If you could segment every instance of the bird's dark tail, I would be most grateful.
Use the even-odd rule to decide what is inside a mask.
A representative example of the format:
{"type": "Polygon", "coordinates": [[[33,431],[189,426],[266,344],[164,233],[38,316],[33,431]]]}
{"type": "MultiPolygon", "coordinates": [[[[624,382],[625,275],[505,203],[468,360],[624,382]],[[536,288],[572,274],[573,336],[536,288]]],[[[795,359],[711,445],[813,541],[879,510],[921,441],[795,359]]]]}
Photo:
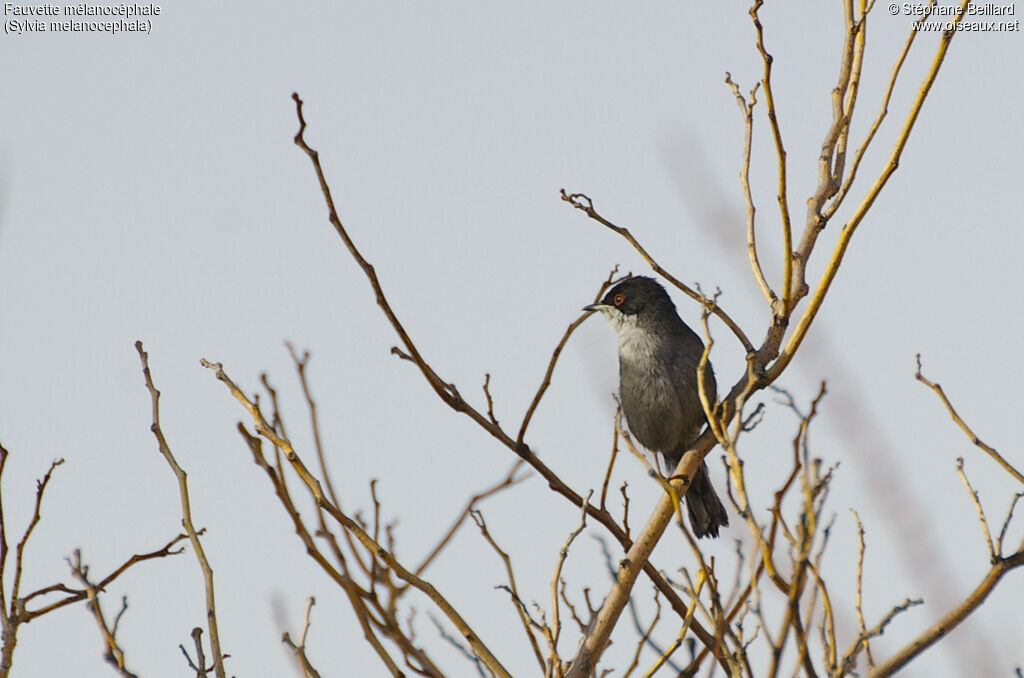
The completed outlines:
{"type": "Polygon", "coordinates": [[[702,460],[685,496],[685,501],[688,511],[690,522],[695,535],[699,538],[709,536],[718,537],[719,528],[729,525],[728,515],[710,480],[706,463],[702,460]]]}

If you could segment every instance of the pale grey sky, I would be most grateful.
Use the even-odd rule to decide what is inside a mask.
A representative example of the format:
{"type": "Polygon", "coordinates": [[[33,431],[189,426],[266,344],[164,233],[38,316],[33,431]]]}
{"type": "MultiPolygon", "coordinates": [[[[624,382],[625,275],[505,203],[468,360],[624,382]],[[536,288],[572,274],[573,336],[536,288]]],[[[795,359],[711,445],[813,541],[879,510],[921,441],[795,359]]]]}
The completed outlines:
{"type": "MultiPolygon", "coordinates": [[[[149,35],[4,35],[0,139],[0,440],[11,451],[2,486],[7,529],[16,535],[30,515],[35,480],[57,456],[68,460],[54,475],[29,553],[23,591],[69,579],[64,558],[78,547],[97,573],[163,544],[180,529],[176,485],[149,432],[149,402],[132,342],[144,340],[163,399],[163,427],[192,484],[193,509],[218,578],[222,639],[234,676],[291,675],[275,610],[297,631],[305,596],[317,595],[310,652],[324,675],[383,675],[341,595],[310,562],[233,426],[244,413],[198,359],[218,360],[250,392],[264,370],[281,389],[295,442],[309,455],[307,421],[283,341],[314,352],[310,370],[335,478],[347,510],[369,507],[368,481],[377,477],[386,515],[398,518],[398,554],[419,561],[470,495],[502,476],[512,455],[438,401],[414,368],[388,354],[397,339],[377,309],[365,278],[333,233],[308,160],[291,142],[297,126],[291,92],[305,98],[309,142],[319,150],[343,220],[377,271],[396,311],[436,370],[478,404],[486,371],[502,424],[518,422],[539,382],[554,344],[611,269],[648,270],[623,241],[559,200],[559,188],[587,193],[605,216],[628,228],[680,279],[723,290],[722,305],[759,341],[768,315],[747,267],[741,185],[742,120],[723,76],[727,70],[746,92],[761,75],[746,3],[515,3],[183,3],[163,5],[149,35]]],[[[1018,463],[1022,323],[1020,194],[1024,149],[1019,127],[1024,40],[1020,32],[958,34],[894,177],[861,227],[810,337],[781,382],[805,406],[825,378],[830,388],[812,435],[813,453],[840,465],[829,503],[837,517],[828,567],[846,639],[851,638],[855,507],[868,530],[864,609],[871,621],[908,596],[927,602],[895,620],[875,650],[883,657],[925,628],[979,581],[989,565],[975,514],[953,466],[961,455],[992,519],[1000,522],[1015,485],[956,429],[933,394],[913,380],[915,352],[982,438],[1018,463]]],[[[802,2],[762,9],[789,163],[791,208],[799,221],[813,186],[838,63],[841,15],[837,3],[802,2]]],[[[616,347],[610,330],[593,318],[570,341],[527,441],[579,490],[600,486],[610,442],[616,347]]],[[[191,553],[136,567],[109,589],[108,609],[129,595],[121,636],[132,669],[145,676],[186,675],[178,646],[202,619],[202,583],[191,553]]],[[[429,577],[456,603],[517,676],[535,671],[504,593],[502,566],[473,529],[466,529],[429,577]]],[[[482,506],[494,535],[514,554],[526,600],[544,601],[557,550],[577,521],[577,512],[536,478],[482,506]]],[[[1024,662],[1024,573],[1012,572],[987,604],[906,675],[1009,675],[1024,662]]],[[[20,631],[14,675],[108,676],[99,636],[82,606],[42,618],[20,631]]],[[[878,6],[872,15],[856,138],[866,130],[912,19],[878,6]]],[[[795,418],[775,404],[742,448],[763,507],[788,465],[795,418]]],[[[938,43],[936,34],[920,35],[853,198],[875,175],[938,43]]],[[[774,161],[760,116],[752,172],[766,267],[779,280],[774,161]]],[[[567,575],[602,592],[608,585],[595,541],[584,537],[567,560],[567,575]]],[[[719,325],[714,360],[723,392],[744,369],[740,348],[719,325]]],[[[635,522],[647,515],[659,495],[632,459],[615,471],[630,482],[635,522]]],[[[690,553],[670,534],[654,556],[667,571],[690,564],[690,553]]],[[[711,550],[726,560],[745,528],[735,525],[711,550]]],[[[841,221],[824,233],[812,270],[816,279],[841,221]]],[[[454,652],[437,651],[451,675],[469,675],[454,652]]],[[[627,634],[608,659],[621,668],[632,644],[627,634]]],[[[677,293],[681,315],[696,324],[699,308],[677,293]]],[[[435,632],[421,615],[419,634],[435,632]]]]}

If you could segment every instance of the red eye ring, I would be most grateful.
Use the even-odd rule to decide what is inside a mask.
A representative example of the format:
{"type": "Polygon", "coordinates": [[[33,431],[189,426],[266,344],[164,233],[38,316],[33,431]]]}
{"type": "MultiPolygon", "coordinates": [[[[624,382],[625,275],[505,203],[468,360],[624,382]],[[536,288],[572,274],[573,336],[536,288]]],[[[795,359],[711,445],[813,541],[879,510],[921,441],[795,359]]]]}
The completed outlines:
{"type": "Polygon", "coordinates": [[[624,294],[620,292],[614,295],[613,300],[613,304],[616,306],[621,306],[625,302],[626,298],[624,294]]]}

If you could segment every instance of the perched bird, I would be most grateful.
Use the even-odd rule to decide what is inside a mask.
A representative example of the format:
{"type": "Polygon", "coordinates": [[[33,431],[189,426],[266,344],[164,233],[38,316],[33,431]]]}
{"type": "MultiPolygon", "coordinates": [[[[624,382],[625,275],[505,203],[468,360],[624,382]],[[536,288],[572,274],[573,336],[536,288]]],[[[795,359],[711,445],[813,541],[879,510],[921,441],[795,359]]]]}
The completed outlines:
{"type": "MultiPolygon", "coordinates": [[[[587,306],[583,310],[602,312],[619,338],[619,366],[621,407],[632,435],[647,449],[663,454],[670,469],[674,469],[685,452],[696,439],[707,420],[698,392],[698,368],[704,349],[703,341],[680,318],[671,299],[660,283],[648,277],[637,276],[626,279],[612,288],[600,303],[587,306]]],[[[728,525],[728,516],[710,481],[706,464],[703,459],[691,482],[685,497],[691,525],[696,537],[717,536],[720,527],[728,525]]],[[[713,399],[717,392],[713,371],[708,363],[706,374],[706,391],[713,399]]]]}

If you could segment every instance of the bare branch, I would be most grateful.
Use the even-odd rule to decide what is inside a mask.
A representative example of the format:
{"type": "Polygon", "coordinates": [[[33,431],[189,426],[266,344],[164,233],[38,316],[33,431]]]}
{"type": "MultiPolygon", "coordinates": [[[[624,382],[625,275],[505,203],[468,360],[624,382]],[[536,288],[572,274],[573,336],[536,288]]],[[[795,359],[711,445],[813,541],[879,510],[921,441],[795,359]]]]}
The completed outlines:
{"type": "Polygon", "coordinates": [[[282,641],[293,653],[297,661],[303,672],[304,678],[320,678],[320,675],[310,661],[306,653],[306,641],[308,632],[311,622],[311,612],[312,608],[315,603],[315,599],[311,595],[307,600],[300,640],[297,645],[293,642],[288,631],[283,634],[282,641]]]}
{"type": "Polygon", "coordinates": [[[57,467],[64,463],[64,459],[59,459],[52,462],[41,480],[37,481],[35,501],[32,517],[22,537],[16,546],[15,565],[15,571],[11,586],[11,604],[16,605],[19,601],[20,588],[24,562],[24,549],[31,535],[41,518],[41,507],[44,494],[53,472],[57,467]]]}
{"type": "Polygon", "coordinates": [[[612,447],[607,468],[602,485],[600,497],[600,508],[606,511],[606,499],[608,487],[611,479],[612,472],[618,453],[618,444],[620,427],[619,423],[621,416],[621,404],[616,398],[616,410],[614,420],[612,447]]]}
{"type": "Polygon", "coordinates": [[[497,426],[501,426],[494,413],[494,403],[489,389],[491,376],[490,373],[486,373],[483,388],[487,404],[487,414],[490,421],[497,426]]]}
{"type": "MultiPolygon", "coordinates": [[[[335,521],[353,534],[363,547],[399,578],[423,592],[459,630],[478,656],[499,676],[509,677],[510,675],[465,620],[436,588],[404,567],[387,549],[369,535],[361,525],[342,511],[327,498],[320,482],[308,469],[292,446],[291,442],[274,431],[255,402],[242,391],[225,372],[220,364],[202,360],[204,366],[214,371],[218,380],[225,384],[232,395],[242,404],[252,417],[257,433],[281,449],[292,468],[300,478],[319,509],[324,511],[335,521]]],[[[316,561],[334,573],[340,584],[343,579],[320,555],[316,561]]],[[[302,523],[293,507],[289,509],[295,523],[302,523]]],[[[309,555],[319,554],[314,548],[309,555]]],[[[308,534],[302,538],[309,540],[308,534]]]]}
{"type": "Polygon", "coordinates": [[[477,673],[482,678],[487,678],[485,671],[486,665],[457,639],[448,632],[437,618],[432,615],[427,615],[435,626],[439,635],[467,659],[472,662],[477,673]]]}
{"type": "Polygon", "coordinates": [[[494,540],[488,529],[482,513],[473,509],[470,514],[480,530],[483,536],[503,561],[509,583],[507,589],[515,605],[522,626],[526,634],[541,671],[545,670],[545,663],[539,646],[531,628],[531,619],[528,612],[522,603],[520,598],[510,557],[494,540]]]}
{"type": "Polygon", "coordinates": [[[216,611],[213,572],[193,523],[188,488],[187,475],[177,462],[161,429],[159,407],[160,392],[155,388],[148,362],[148,354],[144,351],[142,341],[136,341],[135,346],[140,358],[147,389],[151,395],[152,409],[152,423],[151,430],[157,439],[159,450],[171,468],[176,477],[180,496],[182,516],[182,524],[193,548],[203,575],[206,598],[206,617],[213,656],[213,668],[218,678],[226,678],[226,672],[223,664],[226,656],[221,650],[216,611]]]}
{"type": "MultiPolygon", "coordinates": [[[[797,351],[817,314],[837,273],[848,246],[856,230],[896,169],[924,103],[937,77],[956,31],[956,26],[968,13],[964,10],[971,0],[961,0],[960,11],[952,21],[952,29],[943,33],[931,65],[919,88],[888,159],[874,182],[841,230],[830,259],[808,305],[779,356],[767,371],[766,378],[771,382],[783,372],[797,351]]],[[[796,273],[801,279],[805,272],[805,266],[820,230],[813,224],[809,224],[797,249],[797,260],[799,264],[796,273]]]]}
{"type": "MultiPolygon", "coordinates": [[[[22,611],[20,621],[27,622],[64,606],[87,599],[88,592],[81,589],[72,589],[62,584],[58,584],[42,588],[27,595],[19,601],[22,611]],[[55,592],[69,593],[67,597],[36,610],[28,610],[27,605],[31,600],[55,592]]],[[[183,534],[179,534],[160,549],[147,553],[134,555],[95,585],[98,590],[103,590],[130,568],[138,563],[157,558],[161,558],[181,553],[183,549],[172,549],[174,545],[188,537],[183,534]]]]}
{"type": "MultiPolygon", "coordinates": [[[[522,445],[530,422],[540,402],[550,385],[554,370],[561,353],[573,332],[588,318],[591,312],[585,312],[569,325],[553,351],[541,383],[523,418],[516,440],[517,444],[522,445]]],[[[599,301],[604,292],[612,283],[613,278],[618,269],[617,265],[609,275],[608,279],[602,284],[595,298],[595,303],[599,301]]],[[[492,422],[497,426],[497,421],[492,422]]]]}
{"type": "Polygon", "coordinates": [[[1002,557],[1003,549],[1003,543],[1007,529],[1012,518],[1017,502],[1024,496],[1024,492],[1016,493],[1010,503],[997,540],[996,547],[996,554],[1002,557]]]}
{"type": "MultiPolygon", "coordinates": [[[[589,491],[585,498],[581,513],[579,524],[569,535],[560,550],[553,577],[551,582],[552,618],[553,641],[556,650],[561,631],[560,610],[558,593],[557,589],[561,576],[562,569],[571,545],[584,529],[586,525],[586,509],[593,491],[589,491]]],[[[557,662],[557,655],[552,659],[557,662]]]]}
{"type": "Polygon", "coordinates": [[[1019,482],[1024,483],[1024,475],[1014,467],[993,448],[982,441],[959,415],[945,394],[940,385],[927,379],[921,372],[921,356],[917,353],[915,378],[933,390],[937,394],[956,424],[961,428],[973,444],[987,453],[1005,470],[1019,482]]]}
{"type": "Polygon", "coordinates": [[[956,461],[957,472],[963,483],[971,496],[977,512],[991,560],[995,562],[999,555],[996,551],[992,539],[988,524],[977,492],[970,483],[966,475],[963,458],[959,457],[956,461]]]}
{"type": "MultiPolygon", "coordinates": [[[[840,189],[832,201],[822,213],[822,218],[826,221],[830,220],[841,205],[852,186],[865,153],[871,144],[877,132],[888,113],[888,106],[900,73],[917,35],[916,25],[927,18],[929,13],[925,12],[909,31],[905,44],[893,67],[887,86],[882,98],[877,115],[856,152],[849,171],[840,189]]],[[[862,12],[860,22],[864,25],[869,9],[865,8],[862,12]]],[[[937,4],[937,0],[930,0],[929,7],[933,7],[937,4]]],[[[863,42],[864,30],[862,26],[860,30],[860,38],[863,42]]],[[[849,125],[845,127],[848,134],[849,125]]]]}
{"type": "MultiPolygon", "coordinates": [[[[294,141],[309,157],[328,208],[328,219],[350,253],[365,274],[375,294],[377,303],[389,321],[405,347],[405,351],[396,348],[392,350],[415,364],[436,394],[452,409],[469,417],[478,425],[528,463],[544,478],[550,489],[566,498],[578,507],[583,507],[583,497],[573,490],[539,459],[526,443],[514,439],[463,399],[454,385],[444,382],[419,352],[388,302],[373,267],[360,253],[340,220],[316,150],[308,146],[304,138],[306,127],[301,100],[297,93],[293,93],[299,125],[294,141]]],[[[686,605],[653,565],[644,557],[638,561],[644,572],[678,614],[686,614],[686,605]]],[[[606,528],[625,550],[636,546],[608,512],[591,504],[587,507],[589,515],[606,528]]],[[[714,639],[699,623],[694,621],[693,630],[703,643],[713,647],[714,639]]],[[[697,453],[702,458],[712,446],[712,437],[708,436],[696,441],[697,453]]],[[[720,308],[714,312],[736,333],[739,329],[720,308]]],[[[693,473],[698,459],[690,457],[686,462],[688,472],[693,473]]],[[[220,369],[217,365],[204,361],[204,365],[212,369],[220,369]]],[[[307,485],[313,478],[304,476],[300,470],[300,476],[307,485]]],[[[739,333],[747,348],[751,344],[739,333]]],[[[724,656],[718,656],[719,662],[724,662],[724,656]]],[[[261,436],[266,434],[258,429],[261,436]]]]}
{"type": "MultiPolygon", "coordinates": [[[[628,229],[618,226],[601,216],[593,206],[592,200],[584,194],[580,193],[569,194],[562,188],[560,192],[562,200],[585,213],[590,218],[600,223],[621,236],[639,253],[657,274],[664,278],[693,299],[703,304],[707,301],[703,296],[693,289],[680,281],[659,265],[640,243],[633,236],[628,229]]],[[[741,343],[748,353],[754,351],[753,346],[741,329],[724,310],[717,306],[711,311],[727,325],[741,343]]]]}
{"type": "MultiPolygon", "coordinates": [[[[894,607],[875,627],[859,634],[845,654],[837,670],[834,675],[841,676],[846,674],[858,654],[861,647],[866,645],[868,639],[882,635],[886,626],[899,614],[912,607],[923,604],[923,599],[907,599],[902,603],[894,607]]],[[[870,676],[883,675],[879,673],[880,669],[876,669],[870,676]]]]}
{"type": "Polygon", "coordinates": [[[792,307],[793,263],[792,228],[788,203],[787,155],[785,150],[779,125],[771,78],[773,57],[766,51],[763,27],[758,13],[763,4],[763,0],[755,0],[749,12],[755,28],[757,47],[762,58],[763,68],[762,86],[765,96],[766,114],[770,124],[778,162],[778,198],[781,220],[784,252],[783,289],[781,308],[773,309],[779,315],[788,316],[792,307]]]}
{"type": "Polygon", "coordinates": [[[104,640],[104,659],[116,668],[119,674],[125,678],[139,678],[126,668],[124,653],[116,638],[117,626],[122,616],[127,609],[127,598],[122,598],[122,608],[116,617],[114,625],[109,625],[103,613],[99,598],[99,588],[90,582],[88,575],[89,568],[82,562],[80,550],[76,549],[73,556],[69,561],[74,577],[80,581],[86,591],[88,602],[87,607],[96,621],[104,640]]]}
{"type": "MultiPolygon", "coordinates": [[[[310,416],[310,425],[312,430],[318,463],[328,491],[328,495],[335,504],[340,506],[327,466],[323,448],[316,402],[312,395],[306,371],[311,357],[309,350],[303,351],[301,357],[290,342],[286,342],[286,347],[295,364],[303,394],[306,401],[310,416]]],[[[280,419],[276,401],[276,394],[265,381],[265,386],[275,394],[274,403],[275,419],[280,419]]]]}
{"type": "Polygon", "coordinates": [[[421,575],[450,542],[467,517],[473,513],[476,507],[481,501],[517,484],[529,477],[528,473],[516,475],[524,462],[518,458],[513,464],[502,480],[490,487],[472,496],[449,529],[415,570],[416,575],[421,575]]]}
{"type": "Polygon", "coordinates": [[[739,108],[744,117],[745,128],[743,158],[740,173],[740,177],[747,209],[747,249],[753,274],[767,301],[773,308],[778,298],[776,293],[771,288],[765,277],[759,258],[756,241],[755,216],[756,210],[753,200],[750,182],[750,167],[753,125],[753,110],[757,102],[756,95],[760,82],[755,84],[749,93],[749,101],[743,97],[737,84],[733,81],[730,73],[726,72],[725,82],[729,85],[735,97],[739,108]]]}
{"type": "Polygon", "coordinates": [[[628,678],[637,667],[639,663],[641,653],[643,649],[649,641],[654,630],[660,620],[662,609],[658,593],[655,588],[654,602],[656,610],[652,620],[643,632],[637,643],[631,662],[623,674],[623,678],[628,678]]]}
{"type": "Polygon", "coordinates": [[[858,541],[858,555],[856,571],[856,588],[855,607],[861,635],[864,639],[864,649],[866,653],[869,667],[874,667],[875,661],[868,640],[868,635],[862,607],[862,586],[863,568],[865,549],[865,534],[863,525],[859,516],[856,511],[851,509],[857,525],[858,541]]]}

